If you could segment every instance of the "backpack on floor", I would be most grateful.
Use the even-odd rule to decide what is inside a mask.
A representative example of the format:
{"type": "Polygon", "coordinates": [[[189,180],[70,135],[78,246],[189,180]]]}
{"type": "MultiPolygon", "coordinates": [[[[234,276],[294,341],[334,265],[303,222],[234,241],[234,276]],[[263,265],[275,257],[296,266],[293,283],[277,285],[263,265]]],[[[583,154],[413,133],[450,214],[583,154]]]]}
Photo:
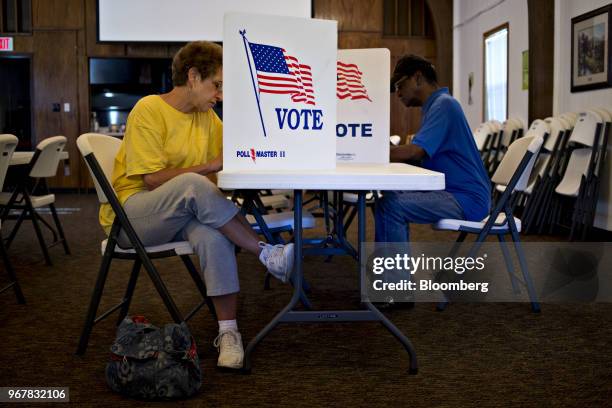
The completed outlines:
{"type": "Polygon", "coordinates": [[[116,340],[111,347],[111,358],[106,367],[106,380],[112,390],[127,396],[140,399],[175,399],[184,398],[194,395],[201,386],[201,373],[196,344],[185,323],[177,324],[167,324],[161,329],[151,324],[142,316],[125,317],[118,328],[116,340]]]}

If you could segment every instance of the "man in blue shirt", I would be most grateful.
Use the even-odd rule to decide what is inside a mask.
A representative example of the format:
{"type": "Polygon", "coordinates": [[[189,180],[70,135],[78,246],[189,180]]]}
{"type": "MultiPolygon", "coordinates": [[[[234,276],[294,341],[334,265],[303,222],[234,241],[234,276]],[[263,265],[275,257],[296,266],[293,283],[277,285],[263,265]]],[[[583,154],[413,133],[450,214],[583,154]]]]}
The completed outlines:
{"type": "Polygon", "coordinates": [[[448,88],[438,86],[434,65],[422,58],[412,54],[401,58],[395,67],[391,83],[391,92],[395,92],[405,106],[410,107],[422,106],[421,127],[410,144],[392,147],[390,157],[392,162],[422,162],[421,167],[444,173],[446,189],[442,191],[385,191],[382,198],[376,206],[376,229],[375,238],[377,242],[409,242],[408,223],[434,223],[444,218],[463,219],[470,221],[480,221],[488,215],[490,206],[491,185],[467,121],[460,105],[449,93],[448,88]]]}

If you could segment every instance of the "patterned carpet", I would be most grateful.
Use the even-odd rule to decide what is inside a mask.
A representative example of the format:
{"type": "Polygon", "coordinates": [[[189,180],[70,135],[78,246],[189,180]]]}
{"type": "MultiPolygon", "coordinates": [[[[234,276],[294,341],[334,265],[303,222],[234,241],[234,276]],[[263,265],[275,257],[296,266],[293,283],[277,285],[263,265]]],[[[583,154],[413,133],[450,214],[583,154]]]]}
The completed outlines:
{"type": "MultiPolygon", "coordinates": [[[[179,404],[183,406],[383,406],[388,407],[531,406],[535,407],[610,406],[612,398],[612,304],[545,304],[541,314],[532,314],[527,304],[453,304],[443,313],[435,312],[432,304],[417,304],[414,309],[387,311],[387,316],[412,340],[417,352],[421,371],[415,376],[407,376],[408,356],[390,334],[376,323],[281,326],[262,342],[254,354],[252,375],[216,371],[216,352],[212,345],[217,326],[207,310],[200,311],[189,324],[200,349],[204,382],[200,394],[179,404]]],[[[0,295],[0,327],[2,350],[0,354],[0,386],[70,386],[70,402],[79,406],[125,407],[143,404],[112,393],[104,381],[104,368],[115,333],[113,317],[96,326],[84,358],[73,355],[100,261],[99,247],[103,234],[96,221],[97,204],[95,195],[58,195],[59,207],[69,208],[61,216],[73,254],[65,256],[60,246],[50,249],[54,267],[45,266],[30,223],[23,228],[9,252],[28,303],[19,306],[10,291],[0,295]]],[[[239,328],[247,342],[290,300],[290,288],[275,281],[269,291],[262,290],[264,268],[251,254],[239,253],[238,258],[242,290],[239,307],[239,328]]],[[[320,308],[358,308],[359,300],[356,263],[348,257],[334,257],[328,264],[321,258],[307,258],[304,271],[313,288],[312,302],[320,308]]],[[[179,260],[155,261],[180,309],[185,312],[198,300],[197,292],[179,260]]],[[[140,276],[130,313],[146,315],[156,325],[171,321],[147,276],[140,276]]],[[[126,261],[114,263],[101,305],[108,307],[122,296],[131,266],[126,261]]],[[[415,241],[452,240],[455,235],[432,232],[428,226],[417,226],[412,229],[415,241]]],[[[550,240],[555,238],[531,236],[527,240],[550,240]]],[[[370,218],[367,235],[371,238],[373,230],[370,218]]],[[[1,226],[6,236],[12,223],[1,226]]],[[[308,234],[321,235],[322,228],[308,234]]],[[[354,243],[354,225],[350,233],[354,243]]],[[[0,287],[6,274],[1,273],[0,287]]]]}

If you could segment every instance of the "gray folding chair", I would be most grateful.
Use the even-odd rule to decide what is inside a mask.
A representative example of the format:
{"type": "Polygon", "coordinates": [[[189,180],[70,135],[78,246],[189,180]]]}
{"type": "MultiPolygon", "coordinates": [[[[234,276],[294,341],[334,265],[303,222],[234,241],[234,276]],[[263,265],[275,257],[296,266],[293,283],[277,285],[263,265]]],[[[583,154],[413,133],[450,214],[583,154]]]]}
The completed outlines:
{"type": "MultiPolygon", "coordinates": [[[[497,235],[514,290],[518,290],[517,281],[515,277],[510,256],[504,238],[507,233],[511,235],[519,261],[523,277],[523,283],[527,288],[533,312],[540,312],[540,307],[532,280],[529,273],[519,236],[521,225],[520,219],[513,216],[513,195],[524,191],[527,186],[534,163],[543,142],[543,138],[539,136],[530,136],[517,139],[509,146],[492,179],[493,183],[507,186],[489,216],[478,222],[455,219],[442,219],[433,225],[433,229],[456,231],[460,232],[450,256],[455,255],[468,233],[477,235],[476,240],[470,251],[468,256],[475,256],[482,244],[489,235],[497,235]]],[[[440,302],[437,310],[443,310],[448,302],[440,302]]]]}
{"type": "MultiPolygon", "coordinates": [[[[18,143],[18,139],[16,136],[8,134],[2,134],[0,137],[0,190],[2,189],[10,161],[18,143]]],[[[9,283],[4,287],[0,289],[0,294],[11,288],[13,288],[18,301],[21,305],[25,303],[25,299],[24,297],[5,248],[4,242],[0,233],[0,255],[4,263],[5,268],[9,277],[9,283]]]]}
{"type": "Polygon", "coordinates": [[[116,215],[108,239],[104,240],[101,245],[103,256],[99,272],[90,303],[76,354],[81,355],[85,353],[90,335],[94,325],[120,308],[117,325],[126,317],[141,267],[145,269],[174,321],[180,323],[188,320],[206,303],[212,314],[216,316],[213,303],[206,294],[205,284],[189,256],[194,253],[191,244],[186,241],[175,242],[154,246],[145,247],[137,235],[117,197],[109,181],[113,168],[115,158],[121,143],[119,139],[102,134],[88,133],[80,136],[77,140],[77,145],[86,162],[93,180],[100,203],[109,203],[116,215]],[[203,299],[186,317],[181,314],[151,260],[159,258],[176,257],[181,258],[203,299]],[[97,312],[112,259],[124,259],[134,261],[130,278],[122,301],[96,318],[97,312]],[[131,248],[119,248],[117,241],[122,229],[129,239],[131,248]]]}
{"type": "Polygon", "coordinates": [[[9,216],[11,210],[21,210],[14,226],[6,241],[6,247],[9,248],[24,220],[30,219],[32,223],[47,265],[52,264],[48,249],[55,245],[62,244],[66,254],[71,254],[55,206],[55,195],[50,193],[42,194],[37,194],[39,187],[46,189],[46,178],[55,177],[63,150],[67,140],[65,136],[53,136],[45,139],[38,144],[33,157],[29,164],[28,176],[36,181],[32,189],[28,188],[28,183],[24,180],[18,184],[12,193],[0,193],[0,204],[3,208],[2,221],[6,220],[9,216]],[[55,229],[35,210],[45,206],[49,208],[55,224],[55,229]],[[40,223],[44,225],[53,233],[53,242],[49,244],[45,243],[40,223]]]}

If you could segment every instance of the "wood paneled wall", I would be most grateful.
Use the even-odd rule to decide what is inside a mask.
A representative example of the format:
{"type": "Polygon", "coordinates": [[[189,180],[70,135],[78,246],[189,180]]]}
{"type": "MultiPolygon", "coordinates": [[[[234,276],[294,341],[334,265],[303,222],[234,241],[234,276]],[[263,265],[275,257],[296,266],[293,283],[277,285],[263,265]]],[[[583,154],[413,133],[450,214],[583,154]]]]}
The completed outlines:
{"type": "Polygon", "coordinates": [[[552,116],[553,110],[554,76],[554,14],[555,0],[528,0],[529,38],[529,74],[528,119],[529,123],[536,119],[552,116]]]}
{"type": "MultiPolygon", "coordinates": [[[[97,44],[96,39],[96,0],[32,0],[33,21],[32,35],[19,35],[14,37],[15,53],[24,53],[32,55],[33,83],[33,127],[36,137],[35,143],[47,137],[63,133],[69,140],[67,148],[70,158],[52,185],[56,187],[76,188],[92,186],[87,170],[77,150],[75,141],[78,135],[88,131],[90,114],[88,74],[88,57],[172,57],[179,47],[175,44],[97,44]],[[61,103],[61,112],[52,112],[52,103],[61,103]],[[71,105],[70,112],[63,112],[64,102],[71,105]]],[[[427,0],[434,22],[435,39],[419,38],[383,38],[383,0],[313,0],[314,17],[325,19],[336,19],[339,24],[338,48],[389,48],[392,56],[392,68],[400,56],[409,53],[419,54],[433,61],[438,68],[441,84],[450,87],[452,75],[452,0],[427,0]]],[[[392,96],[391,117],[391,132],[404,136],[417,130],[420,122],[420,109],[406,109],[392,96]]]]}
{"type": "Polygon", "coordinates": [[[96,0],[32,0],[32,35],[19,35],[14,37],[14,53],[32,55],[32,90],[32,114],[35,144],[47,137],[61,134],[68,138],[67,150],[70,158],[60,170],[57,177],[50,183],[52,187],[70,188],[93,187],[85,165],[76,147],[76,138],[89,130],[90,110],[88,59],[92,57],[171,57],[178,48],[176,45],[120,44],[98,44],[96,36],[96,0]],[[61,112],[52,112],[53,103],[61,104],[61,112]],[[70,112],[64,112],[64,103],[70,103],[70,112]]]}

